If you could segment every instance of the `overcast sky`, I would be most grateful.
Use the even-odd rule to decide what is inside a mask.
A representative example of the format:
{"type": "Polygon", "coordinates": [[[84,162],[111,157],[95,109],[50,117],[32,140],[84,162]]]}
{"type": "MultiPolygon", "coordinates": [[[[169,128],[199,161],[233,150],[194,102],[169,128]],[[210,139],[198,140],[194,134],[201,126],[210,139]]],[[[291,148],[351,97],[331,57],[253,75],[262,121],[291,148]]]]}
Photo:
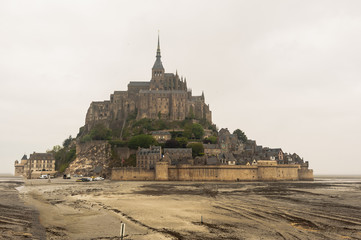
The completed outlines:
{"type": "Polygon", "coordinates": [[[255,139],[258,145],[282,148],[284,152],[295,152],[308,161],[315,174],[361,174],[361,68],[361,1],[239,1],[148,1],[34,1],[0,0],[0,167],[0,173],[14,173],[14,160],[33,152],[44,152],[56,145],[60,145],[69,135],[76,136],[79,128],[84,125],[86,113],[91,101],[109,100],[109,95],[116,90],[126,90],[128,82],[134,80],[149,81],[156,53],[157,35],[160,29],[162,59],[166,72],[176,72],[187,78],[188,87],[192,88],[195,96],[203,91],[213,113],[213,120],[219,128],[226,127],[231,131],[237,128],[242,129],[250,139],[255,139]]]}

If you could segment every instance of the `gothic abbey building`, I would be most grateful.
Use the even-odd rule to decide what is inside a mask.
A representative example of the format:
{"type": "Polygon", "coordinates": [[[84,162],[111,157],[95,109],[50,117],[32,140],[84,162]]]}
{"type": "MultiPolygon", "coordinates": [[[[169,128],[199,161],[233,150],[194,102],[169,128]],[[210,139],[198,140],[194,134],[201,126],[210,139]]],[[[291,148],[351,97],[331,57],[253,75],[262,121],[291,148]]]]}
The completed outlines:
{"type": "Polygon", "coordinates": [[[87,112],[86,119],[86,128],[88,131],[96,124],[101,123],[110,128],[121,128],[124,122],[130,114],[135,114],[137,119],[147,118],[152,119],[181,120],[188,118],[192,118],[200,120],[205,120],[211,123],[212,119],[211,112],[208,105],[205,102],[204,93],[200,96],[192,96],[192,91],[187,88],[187,83],[185,78],[179,77],[178,73],[165,73],[161,58],[160,45],[158,36],[158,45],[155,62],[152,69],[152,76],[150,81],[131,81],[128,85],[128,91],[116,91],[110,95],[110,101],[92,102],[87,112]]]}

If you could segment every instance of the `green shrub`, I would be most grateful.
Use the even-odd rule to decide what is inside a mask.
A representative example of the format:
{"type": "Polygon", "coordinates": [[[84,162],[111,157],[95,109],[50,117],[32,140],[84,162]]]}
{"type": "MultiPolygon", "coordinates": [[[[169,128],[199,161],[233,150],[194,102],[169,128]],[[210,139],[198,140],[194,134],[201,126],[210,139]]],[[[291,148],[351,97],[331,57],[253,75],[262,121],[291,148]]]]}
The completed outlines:
{"type": "Polygon", "coordinates": [[[103,124],[96,124],[91,130],[90,132],[90,136],[92,140],[110,140],[112,136],[112,131],[103,124]]]}
{"type": "Polygon", "coordinates": [[[128,147],[133,149],[137,149],[139,147],[143,148],[147,148],[158,143],[156,141],[151,135],[147,135],[143,134],[141,135],[134,136],[129,140],[128,145],[128,147]]]}
{"type": "Polygon", "coordinates": [[[218,143],[217,142],[217,137],[213,136],[211,136],[206,138],[202,141],[207,144],[209,143],[214,144],[218,143]]]}
{"type": "Polygon", "coordinates": [[[188,139],[184,137],[176,137],[178,138],[174,138],[178,141],[180,147],[182,148],[186,148],[188,143],[188,139]]]}
{"type": "Polygon", "coordinates": [[[202,143],[189,143],[187,146],[187,147],[192,148],[192,155],[193,157],[202,156],[204,155],[204,148],[202,143]]]}
{"type": "Polygon", "coordinates": [[[80,140],[81,144],[82,143],[88,142],[92,140],[91,136],[88,134],[86,135],[84,135],[80,140]]]}
{"type": "Polygon", "coordinates": [[[167,140],[165,143],[164,147],[167,148],[179,148],[180,146],[179,142],[178,141],[174,139],[169,139],[171,140],[167,140]]]}
{"type": "Polygon", "coordinates": [[[129,142],[117,139],[115,140],[109,140],[109,144],[113,145],[111,146],[121,147],[125,147],[129,144],[127,143],[129,142]]]}
{"type": "Polygon", "coordinates": [[[242,130],[238,129],[237,129],[232,133],[238,136],[237,137],[241,142],[245,143],[248,139],[246,135],[242,130]]]}
{"type": "Polygon", "coordinates": [[[74,146],[70,148],[62,148],[57,151],[58,152],[53,152],[55,159],[55,169],[59,171],[60,172],[64,172],[71,162],[75,160],[76,156],[76,147],[74,146]]]}
{"type": "Polygon", "coordinates": [[[203,137],[204,133],[203,127],[199,124],[196,123],[192,125],[192,133],[196,139],[201,139],[203,137]]]}

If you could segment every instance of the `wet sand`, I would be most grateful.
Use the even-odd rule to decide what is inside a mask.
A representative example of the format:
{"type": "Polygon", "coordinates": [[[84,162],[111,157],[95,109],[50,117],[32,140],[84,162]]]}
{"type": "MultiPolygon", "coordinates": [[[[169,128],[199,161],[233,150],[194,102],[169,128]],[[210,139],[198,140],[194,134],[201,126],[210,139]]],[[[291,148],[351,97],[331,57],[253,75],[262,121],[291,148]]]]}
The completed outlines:
{"type": "Polygon", "coordinates": [[[8,176],[0,176],[0,239],[45,239],[45,229],[40,225],[39,220],[39,215],[35,208],[25,204],[22,200],[19,199],[18,191],[15,189],[23,185],[22,179],[8,176]]]}
{"type": "Polygon", "coordinates": [[[126,223],[126,239],[317,239],[361,239],[361,178],[332,178],[322,177],[313,182],[233,182],[229,183],[199,182],[120,182],[110,181],[78,183],[74,180],[52,179],[50,184],[47,180],[27,180],[24,188],[20,190],[20,197],[39,211],[40,222],[46,231],[46,239],[119,239],[120,222],[126,223]]]}

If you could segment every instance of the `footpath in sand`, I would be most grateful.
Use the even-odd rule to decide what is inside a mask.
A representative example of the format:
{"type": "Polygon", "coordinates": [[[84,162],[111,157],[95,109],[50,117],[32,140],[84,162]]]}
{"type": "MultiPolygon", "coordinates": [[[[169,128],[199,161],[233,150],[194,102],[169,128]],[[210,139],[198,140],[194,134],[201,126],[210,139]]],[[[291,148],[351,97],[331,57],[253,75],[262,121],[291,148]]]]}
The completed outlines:
{"type": "Polygon", "coordinates": [[[40,223],[46,228],[46,239],[119,239],[120,223],[126,223],[126,239],[274,239],[361,239],[361,180],[344,181],[286,182],[254,183],[205,183],[183,182],[118,182],[114,181],[88,182],[75,182],[75,179],[65,180],[61,179],[43,180],[28,180],[20,195],[29,204],[35,206],[40,214],[40,223]]]}

